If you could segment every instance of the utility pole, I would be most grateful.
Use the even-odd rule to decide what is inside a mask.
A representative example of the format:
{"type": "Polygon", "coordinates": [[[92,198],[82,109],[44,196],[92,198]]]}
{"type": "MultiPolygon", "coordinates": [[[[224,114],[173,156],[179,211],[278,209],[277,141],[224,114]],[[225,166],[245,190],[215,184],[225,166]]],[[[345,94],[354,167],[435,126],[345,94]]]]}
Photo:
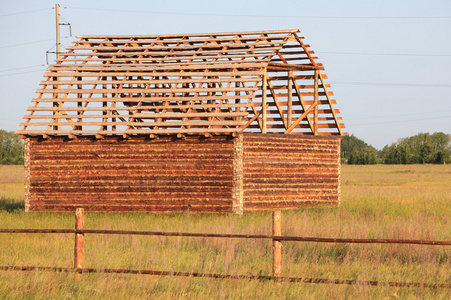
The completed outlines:
{"type": "Polygon", "coordinates": [[[55,5],[56,19],[56,55],[57,59],[60,59],[61,45],[60,38],[60,16],[59,11],[60,5],[58,4],[55,5]]]}
{"type": "MultiPolygon", "coordinates": [[[[61,46],[60,37],[60,19],[59,8],[60,8],[59,4],[55,4],[56,20],[56,57],[58,61],[60,59],[61,46]]],[[[60,103],[58,102],[53,102],[53,107],[58,108],[56,107],[60,107],[60,103]]],[[[54,98],[57,99],[59,98],[59,93],[57,92],[55,93],[54,94],[54,98]]],[[[57,131],[60,129],[58,125],[54,126],[53,125],[53,129],[57,131]]],[[[60,112],[57,110],[53,112],[54,115],[59,116],[60,112]]],[[[58,85],[53,85],[53,88],[58,90],[61,87],[58,85]]],[[[56,124],[60,124],[60,119],[56,117],[56,124]]],[[[53,77],[54,82],[55,81],[59,81],[59,77],[53,77]]],[[[56,64],[58,64],[57,60],[56,64]]]]}

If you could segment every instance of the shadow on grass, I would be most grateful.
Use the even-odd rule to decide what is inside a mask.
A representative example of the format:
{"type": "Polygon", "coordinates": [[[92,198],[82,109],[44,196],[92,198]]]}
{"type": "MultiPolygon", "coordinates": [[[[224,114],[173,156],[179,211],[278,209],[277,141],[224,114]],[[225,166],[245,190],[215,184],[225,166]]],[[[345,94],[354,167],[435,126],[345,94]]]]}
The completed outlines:
{"type": "Polygon", "coordinates": [[[0,198],[0,211],[14,212],[23,211],[25,207],[24,203],[23,201],[19,201],[19,202],[13,199],[4,198],[0,198]]]}

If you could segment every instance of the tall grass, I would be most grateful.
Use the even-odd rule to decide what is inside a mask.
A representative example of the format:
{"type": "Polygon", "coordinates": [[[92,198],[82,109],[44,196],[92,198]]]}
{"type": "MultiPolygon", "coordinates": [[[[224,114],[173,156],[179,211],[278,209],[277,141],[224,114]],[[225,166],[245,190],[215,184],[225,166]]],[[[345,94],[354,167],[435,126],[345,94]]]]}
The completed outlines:
{"type": "MultiPolygon", "coordinates": [[[[355,238],[389,238],[443,240],[451,240],[451,165],[435,165],[377,166],[342,166],[342,201],[340,207],[308,208],[283,212],[282,227],[284,235],[355,238]]],[[[242,298],[365,299],[430,299],[448,299],[450,291],[442,289],[353,286],[327,284],[281,283],[240,280],[219,280],[204,278],[181,278],[138,275],[100,274],[86,274],[77,282],[73,274],[38,272],[0,272],[0,298],[133,298],[168,298],[207,299],[242,298]]],[[[95,268],[121,268],[204,272],[228,274],[271,275],[272,265],[272,246],[270,241],[262,240],[216,239],[174,237],[128,236],[85,235],[85,266],[95,268]]],[[[294,277],[437,283],[451,283],[451,248],[442,246],[399,245],[330,244],[283,242],[283,275],[294,277]]],[[[232,214],[199,214],[93,213],[85,212],[85,225],[87,229],[105,229],[262,234],[271,234],[271,212],[250,213],[240,216],[232,214]]],[[[70,267],[73,263],[73,236],[61,234],[1,234],[0,265],[20,265],[70,267]]],[[[23,213],[23,206],[9,207],[0,204],[0,228],[74,228],[74,213],[23,213]]],[[[4,174],[13,173],[20,177],[23,170],[4,167],[0,176],[8,190],[0,190],[2,202],[23,203],[23,195],[13,196],[22,183],[4,174]]]]}
{"type": "Polygon", "coordinates": [[[6,211],[14,210],[20,208],[24,208],[24,165],[0,165],[0,210],[8,210],[6,211]]]}

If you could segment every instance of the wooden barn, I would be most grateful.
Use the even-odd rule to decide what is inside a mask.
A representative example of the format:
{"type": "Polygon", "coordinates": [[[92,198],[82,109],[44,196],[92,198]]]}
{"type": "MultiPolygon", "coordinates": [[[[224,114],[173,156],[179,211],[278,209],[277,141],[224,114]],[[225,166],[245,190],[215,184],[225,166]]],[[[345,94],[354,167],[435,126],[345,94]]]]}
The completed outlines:
{"type": "Polygon", "coordinates": [[[26,211],[72,210],[76,207],[100,211],[166,211],[241,212],[257,210],[295,208],[305,205],[338,205],[340,197],[340,142],[344,127],[325,79],[324,69],[297,30],[133,36],[80,36],[53,65],[49,66],[22,124],[23,129],[17,131],[25,141],[26,195],[26,211]]]}

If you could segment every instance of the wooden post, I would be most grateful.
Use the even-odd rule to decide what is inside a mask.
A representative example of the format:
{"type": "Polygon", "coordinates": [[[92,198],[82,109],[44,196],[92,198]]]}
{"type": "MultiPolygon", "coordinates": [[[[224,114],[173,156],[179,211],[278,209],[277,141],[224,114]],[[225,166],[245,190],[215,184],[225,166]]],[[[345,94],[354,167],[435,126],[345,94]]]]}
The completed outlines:
{"type": "MultiPolygon", "coordinates": [[[[282,275],[282,244],[280,241],[273,238],[273,276],[276,277],[281,277],[282,275]]],[[[280,236],[282,235],[281,228],[281,212],[280,210],[278,211],[274,211],[272,215],[273,219],[273,237],[276,236],[280,236]]]]}
{"type": "Polygon", "coordinates": [[[263,75],[262,86],[262,129],[262,133],[265,134],[266,134],[267,124],[267,108],[266,110],[267,102],[267,75],[266,68],[263,75]]]}
{"type": "MultiPolygon", "coordinates": [[[[77,122],[81,123],[83,120],[81,116],[82,114],[81,110],[78,110],[77,113],[78,116],[80,116],[77,120],[77,122]]],[[[81,109],[82,107],[82,102],[77,102],[77,108],[81,109]]],[[[82,126],[80,125],[75,127],[76,130],[82,130],[82,126]]],[[[82,77],[77,77],[77,81],[81,82],[82,81],[82,77]]],[[[82,89],[82,84],[78,84],[77,87],[78,89],[82,89]]],[[[78,94],[78,96],[77,97],[81,99],[83,96],[82,94],[78,94]]]]}
{"type": "MultiPolygon", "coordinates": [[[[60,35],[60,21],[59,10],[60,6],[59,4],[55,4],[56,24],[56,60],[57,58],[56,64],[58,64],[58,60],[60,59],[61,48],[60,35]]],[[[53,107],[60,107],[60,106],[59,102],[53,102],[53,107]]],[[[59,93],[55,93],[53,98],[58,99],[59,97],[59,93]]],[[[58,126],[53,126],[53,129],[58,131],[61,128],[58,126]]],[[[58,85],[54,85],[53,87],[54,89],[58,89],[61,87],[58,85]]],[[[59,81],[59,77],[53,77],[54,82],[55,81],[59,81]]],[[[55,112],[54,110],[53,114],[55,115],[59,115],[60,113],[59,111],[55,112]]],[[[60,123],[60,119],[56,119],[56,123],[58,124],[60,123]]]]}
{"type": "Polygon", "coordinates": [[[292,123],[292,96],[293,76],[293,72],[291,69],[288,73],[288,83],[287,81],[288,87],[288,96],[287,115],[287,129],[290,128],[290,127],[292,123]]]}
{"type": "Polygon", "coordinates": [[[318,134],[318,75],[319,71],[317,70],[315,70],[314,79],[314,106],[315,104],[314,111],[314,130],[313,134],[316,135],[318,134]]]}
{"type": "Polygon", "coordinates": [[[59,11],[60,5],[58,4],[55,5],[56,21],[56,56],[57,60],[60,59],[61,46],[60,37],[60,16],[59,11]]]}
{"type": "MultiPolygon", "coordinates": [[[[76,233],[75,236],[74,258],[74,269],[80,269],[76,271],[80,272],[83,267],[84,243],[84,234],[82,233],[76,233]]],[[[75,217],[76,217],[75,224],[75,229],[78,230],[83,230],[84,228],[84,209],[82,208],[76,208],[75,217]]],[[[80,274],[77,275],[80,276],[80,274]]]]}

